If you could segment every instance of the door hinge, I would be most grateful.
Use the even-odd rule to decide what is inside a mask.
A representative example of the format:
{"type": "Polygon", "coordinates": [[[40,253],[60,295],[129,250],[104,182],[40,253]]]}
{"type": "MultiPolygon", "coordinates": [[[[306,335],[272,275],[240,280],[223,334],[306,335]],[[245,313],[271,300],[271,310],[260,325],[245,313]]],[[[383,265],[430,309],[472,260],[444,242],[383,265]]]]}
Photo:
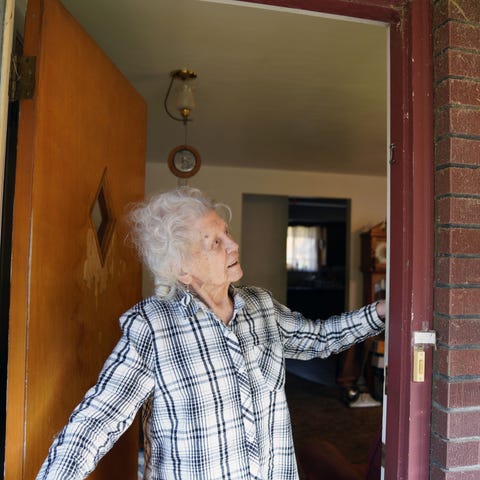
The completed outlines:
{"type": "Polygon", "coordinates": [[[30,99],[33,97],[35,84],[35,79],[36,57],[32,56],[23,56],[13,55],[11,61],[11,66],[9,92],[9,101],[16,101],[26,99],[30,99]]]}

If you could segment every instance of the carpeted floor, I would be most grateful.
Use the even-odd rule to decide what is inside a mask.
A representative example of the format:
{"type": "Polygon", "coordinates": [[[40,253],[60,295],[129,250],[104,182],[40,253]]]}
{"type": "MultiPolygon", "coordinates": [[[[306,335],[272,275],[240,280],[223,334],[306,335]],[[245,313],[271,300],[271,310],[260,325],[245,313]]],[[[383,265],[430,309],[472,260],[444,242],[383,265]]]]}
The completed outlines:
{"type": "Polygon", "coordinates": [[[291,416],[294,439],[301,478],[310,480],[350,478],[364,478],[370,450],[381,429],[382,407],[350,408],[341,401],[340,391],[337,387],[325,386],[301,378],[291,373],[287,374],[286,388],[291,416]],[[341,472],[351,465],[354,471],[360,472],[358,477],[345,475],[341,472]],[[339,475],[331,472],[335,470],[335,464],[338,464],[339,475]]]}

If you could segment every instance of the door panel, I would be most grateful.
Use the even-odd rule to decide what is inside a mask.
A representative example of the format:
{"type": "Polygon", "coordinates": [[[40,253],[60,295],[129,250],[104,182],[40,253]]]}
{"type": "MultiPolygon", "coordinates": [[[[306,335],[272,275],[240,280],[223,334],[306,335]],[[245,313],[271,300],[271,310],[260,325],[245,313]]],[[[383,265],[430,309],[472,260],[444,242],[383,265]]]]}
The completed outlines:
{"type": "MultiPolygon", "coordinates": [[[[141,297],[141,268],[125,238],[127,229],[122,217],[127,203],[143,199],[146,132],[146,107],[144,101],[100,49],[57,0],[31,0],[27,8],[24,54],[37,56],[36,89],[34,99],[21,101],[17,177],[14,211],[7,412],[6,479],[34,478],[54,436],[66,422],[69,414],[88,388],[95,383],[100,368],[119,337],[118,316],[141,297]]],[[[138,430],[132,426],[89,478],[95,479],[136,478],[138,430]]]]}

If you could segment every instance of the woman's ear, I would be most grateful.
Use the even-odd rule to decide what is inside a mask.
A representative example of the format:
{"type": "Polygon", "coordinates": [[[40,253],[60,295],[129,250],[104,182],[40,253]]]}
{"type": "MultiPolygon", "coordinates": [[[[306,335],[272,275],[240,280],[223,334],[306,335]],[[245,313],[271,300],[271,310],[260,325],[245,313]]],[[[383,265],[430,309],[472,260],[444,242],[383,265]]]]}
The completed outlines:
{"type": "Polygon", "coordinates": [[[183,284],[188,286],[191,283],[192,279],[191,274],[188,272],[182,269],[181,269],[177,277],[179,281],[183,284]]]}

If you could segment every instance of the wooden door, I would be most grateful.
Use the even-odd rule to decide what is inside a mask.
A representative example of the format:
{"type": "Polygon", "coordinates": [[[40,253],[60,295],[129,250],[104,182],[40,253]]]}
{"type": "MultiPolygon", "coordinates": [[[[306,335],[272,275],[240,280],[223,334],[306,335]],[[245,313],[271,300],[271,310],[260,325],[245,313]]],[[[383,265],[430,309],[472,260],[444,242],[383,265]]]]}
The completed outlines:
{"type": "MultiPolygon", "coordinates": [[[[141,269],[132,249],[125,240],[127,228],[122,216],[127,203],[143,199],[146,137],[146,107],[144,101],[101,50],[57,0],[30,0],[27,10],[23,54],[36,56],[36,85],[34,99],[21,101],[13,232],[5,478],[11,480],[34,478],[55,435],[67,421],[69,414],[88,388],[95,383],[100,368],[119,337],[118,316],[141,297],[141,269]]],[[[136,479],[138,430],[133,426],[100,463],[91,479],[136,479]]]]}

